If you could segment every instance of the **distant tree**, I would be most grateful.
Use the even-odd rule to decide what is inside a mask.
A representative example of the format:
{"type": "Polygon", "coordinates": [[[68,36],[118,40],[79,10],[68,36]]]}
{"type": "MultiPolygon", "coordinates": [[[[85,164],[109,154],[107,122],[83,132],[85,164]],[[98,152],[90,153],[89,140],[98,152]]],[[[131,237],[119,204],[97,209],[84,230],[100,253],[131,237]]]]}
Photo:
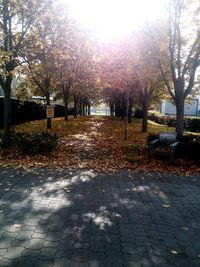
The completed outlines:
{"type": "Polygon", "coordinates": [[[3,138],[3,142],[7,142],[9,138],[10,134],[11,120],[11,86],[13,78],[15,75],[15,68],[21,64],[20,55],[23,50],[25,46],[25,42],[28,34],[35,23],[39,18],[43,11],[46,5],[47,1],[25,0],[20,1],[6,0],[2,0],[0,3],[0,84],[3,90],[4,94],[4,119],[3,138]]]}
{"type": "Polygon", "coordinates": [[[79,44],[79,29],[71,18],[68,18],[67,13],[63,14],[64,10],[61,5],[58,11],[60,15],[58,19],[59,20],[58,35],[59,45],[55,54],[55,71],[57,82],[57,90],[56,95],[63,99],[65,110],[65,115],[64,117],[67,122],[68,120],[68,103],[70,98],[72,94],[71,90],[74,85],[75,81],[75,70],[77,63],[78,52],[79,44]]]}
{"type": "MultiPolygon", "coordinates": [[[[76,23],[70,18],[68,18],[65,13],[64,16],[61,16],[62,20],[59,24],[59,46],[57,51],[55,55],[57,83],[59,89],[57,93],[62,96],[65,107],[65,120],[68,120],[68,100],[73,96],[74,102],[75,118],[78,113],[84,113],[82,106],[87,106],[87,103],[90,103],[88,95],[87,97],[88,88],[91,84],[95,82],[94,61],[93,45],[87,32],[76,25],[76,23]]],[[[59,10],[59,14],[62,14],[63,10],[59,10]]],[[[94,89],[95,92],[95,86],[94,89]]]]}
{"type": "MultiPolygon", "coordinates": [[[[25,77],[21,77],[21,81],[16,84],[15,89],[14,96],[19,99],[22,100],[31,100],[34,95],[36,91],[36,86],[28,77],[24,76],[25,77]]],[[[19,77],[18,78],[19,80],[19,77]]]]}
{"type": "Polygon", "coordinates": [[[79,46],[77,50],[78,55],[77,55],[75,68],[74,69],[74,84],[72,89],[72,93],[74,100],[74,108],[75,112],[74,117],[78,116],[78,110],[80,115],[85,115],[85,107],[90,111],[91,104],[93,100],[97,97],[99,89],[97,83],[98,77],[96,69],[97,65],[95,57],[95,53],[93,44],[90,38],[85,39],[85,37],[80,36],[79,42],[79,46]]]}
{"type": "Polygon", "coordinates": [[[139,88],[138,93],[139,103],[141,104],[142,108],[142,112],[143,116],[142,121],[142,132],[147,132],[148,128],[148,111],[152,103],[160,101],[162,96],[163,96],[163,90],[162,92],[163,86],[162,80],[155,76],[158,76],[153,74],[155,74],[156,73],[152,73],[151,77],[144,77],[141,79],[139,88]]]}
{"type": "Polygon", "coordinates": [[[101,74],[102,84],[106,89],[104,93],[107,102],[110,106],[111,114],[117,117],[121,117],[125,121],[124,134],[124,138],[127,139],[128,133],[128,122],[130,123],[132,119],[132,111],[134,100],[135,94],[135,90],[137,86],[137,78],[135,69],[136,63],[134,55],[135,49],[132,41],[134,40],[130,39],[125,41],[126,43],[123,42],[117,45],[116,44],[110,47],[103,47],[102,51],[101,60],[101,74]]]}
{"type": "Polygon", "coordinates": [[[162,77],[159,71],[155,57],[151,52],[151,44],[148,39],[144,42],[143,34],[137,37],[137,65],[135,66],[135,70],[137,74],[137,84],[136,93],[138,101],[142,108],[143,119],[142,120],[142,132],[147,132],[148,126],[148,111],[150,107],[153,103],[160,102],[165,95],[164,84],[162,77]]]}
{"type": "MultiPolygon", "coordinates": [[[[51,96],[56,90],[57,83],[56,80],[56,72],[55,74],[56,67],[55,63],[56,59],[55,55],[59,49],[58,44],[58,27],[59,27],[57,19],[56,12],[54,12],[53,6],[49,5],[46,9],[40,21],[38,21],[34,28],[29,36],[26,53],[25,51],[24,55],[24,59],[26,63],[25,67],[26,73],[28,76],[35,84],[39,90],[41,95],[45,97],[46,101],[46,105],[51,105],[51,96]]],[[[51,118],[47,118],[47,129],[51,129],[51,118]]]]}

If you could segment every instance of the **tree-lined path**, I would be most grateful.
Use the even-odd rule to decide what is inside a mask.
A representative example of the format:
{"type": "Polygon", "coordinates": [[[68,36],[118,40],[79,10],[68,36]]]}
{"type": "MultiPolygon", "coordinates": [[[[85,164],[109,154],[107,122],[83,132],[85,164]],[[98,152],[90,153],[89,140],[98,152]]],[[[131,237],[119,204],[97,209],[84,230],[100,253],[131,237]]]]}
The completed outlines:
{"type": "Polygon", "coordinates": [[[160,176],[155,173],[145,174],[141,172],[131,174],[126,171],[110,175],[103,175],[94,171],[78,170],[70,172],[66,169],[56,173],[45,168],[33,168],[27,171],[7,167],[0,169],[0,192],[1,196],[0,205],[0,266],[30,266],[41,267],[46,266],[50,267],[73,266],[151,266],[191,266],[200,266],[199,256],[200,250],[199,236],[200,232],[199,213],[200,201],[199,176],[185,177],[164,174],[160,176]]]}
{"type": "Polygon", "coordinates": [[[200,112],[197,97],[200,91],[200,0],[142,0],[138,1],[122,0],[84,0],[1,0],[0,5],[0,267],[62,267],[102,267],[106,266],[121,267],[169,267],[200,266],[200,157],[200,112]],[[153,143],[157,145],[159,157],[155,158],[150,148],[153,143]],[[91,116],[100,108],[111,116],[91,116]],[[173,111],[166,111],[168,103],[173,111]]]}
{"type": "MultiPolygon", "coordinates": [[[[191,174],[199,172],[199,167],[189,160],[176,159],[176,161],[166,164],[166,161],[154,158],[149,154],[147,141],[148,133],[141,133],[141,127],[142,123],[140,119],[134,119],[128,128],[128,140],[124,141],[124,136],[125,122],[120,119],[103,116],[89,116],[85,117],[79,117],[75,119],[71,117],[67,123],[61,118],[56,118],[52,120],[53,127],[49,133],[58,135],[58,145],[53,151],[42,155],[26,155],[22,153],[15,147],[8,152],[7,150],[0,150],[0,165],[20,166],[26,168],[37,166],[52,168],[56,171],[66,167],[70,169],[85,168],[91,169],[103,172],[116,172],[122,169],[141,170],[149,172],[153,170],[160,172],[171,172],[177,174],[191,174]]],[[[16,133],[41,133],[45,127],[46,121],[43,120],[39,121],[35,121],[15,126],[16,133]]],[[[150,121],[149,124],[149,131],[155,134],[161,131],[174,131],[174,128],[163,126],[150,121]]],[[[35,143],[28,146],[37,145],[37,141],[35,141],[35,143]]]]}

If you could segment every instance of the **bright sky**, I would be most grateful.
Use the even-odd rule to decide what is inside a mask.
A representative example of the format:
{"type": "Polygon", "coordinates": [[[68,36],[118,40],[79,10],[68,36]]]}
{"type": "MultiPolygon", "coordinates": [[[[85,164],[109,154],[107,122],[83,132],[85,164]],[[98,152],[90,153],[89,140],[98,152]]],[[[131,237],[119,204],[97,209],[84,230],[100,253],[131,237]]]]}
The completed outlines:
{"type": "Polygon", "coordinates": [[[131,32],[137,27],[143,23],[143,22],[155,19],[161,16],[162,12],[161,4],[164,0],[61,0],[70,6],[71,13],[74,18],[83,26],[87,29],[91,31],[99,37],[105,41],[110,40],[116,38],[125,36],[131,32]]]}

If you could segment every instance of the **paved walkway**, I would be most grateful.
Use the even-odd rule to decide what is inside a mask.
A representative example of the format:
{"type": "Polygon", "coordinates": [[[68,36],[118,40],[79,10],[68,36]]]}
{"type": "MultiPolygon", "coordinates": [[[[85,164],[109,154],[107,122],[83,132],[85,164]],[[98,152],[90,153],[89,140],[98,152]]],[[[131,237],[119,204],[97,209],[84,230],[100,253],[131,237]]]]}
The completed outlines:
{"type": "Polygon", "coordinates": [[[52,172],[47,170],[37,169],[27,172],[10,168],[0,168],[0,266],[34,266],[38,267],[85,266],[131,266],[135,267],[140,266],[200,266],[200,176],[187,178],[164,174],[160,177],[156,174],[149,175],[141,173],[129,175],[126,171],[113,175],[100,175],[91,171],[78,171],[72,173],[68,171],[52,172]]]}

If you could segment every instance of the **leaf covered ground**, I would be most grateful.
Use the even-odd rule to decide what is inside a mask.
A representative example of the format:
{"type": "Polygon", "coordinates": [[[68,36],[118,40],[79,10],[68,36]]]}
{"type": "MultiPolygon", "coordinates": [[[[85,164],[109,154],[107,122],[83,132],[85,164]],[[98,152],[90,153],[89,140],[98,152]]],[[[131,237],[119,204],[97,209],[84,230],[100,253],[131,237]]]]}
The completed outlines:
{"type": "MultiPolygon", "coordinates": [[[[8,151],[0,150],[0,161],[1,165],[21,166],[27,168],[36,166],[49,167],[56,169],[67,168],[72,170],[79,168],[88,168],[103,172],[116,172],[121,169],[125,169],[137,171],[140,170],[150,172],[154,171],[161,172],[168,172],[178,174],[184,174],[188,175],[200,172],[200,168],[196,166],[191,162],[178,159],[173,163],[153,158],[149,155],[147,144],[148,133],[141,133],[141,120],[134,119],[128,130],[128,141],[124,141],[124,121],[101,116],[93,116],[89,117],[80,117],[76,119],[72,118],[67,122],[62,118],[53,118],[52,129],[48,132],[57,134],[59,138],[57,149],[46,155],[25,156],[14,149],[8,151]]],[[[46,124],[46,119],[39,121],[35,121],[19,125],[15,127],[15,131],[20,132],[39,133],[45,130],[46,124]]],[[[149,121],[149,132],[158,133],[161,131],[174,130],[149,121]]]]}

